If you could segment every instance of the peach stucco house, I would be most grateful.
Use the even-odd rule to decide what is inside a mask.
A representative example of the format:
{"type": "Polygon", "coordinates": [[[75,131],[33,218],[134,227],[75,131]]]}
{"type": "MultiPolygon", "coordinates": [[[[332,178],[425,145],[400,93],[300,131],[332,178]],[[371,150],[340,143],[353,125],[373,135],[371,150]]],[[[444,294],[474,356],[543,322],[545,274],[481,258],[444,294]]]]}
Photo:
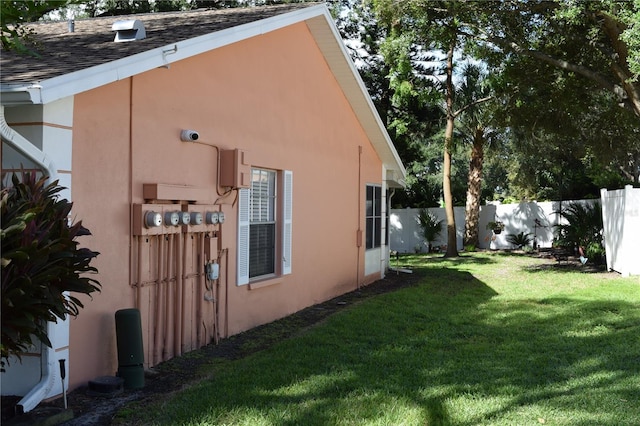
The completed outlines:
{"type": "Polygon", "coordinates": [[[98,376],[114,375],[118,368],[114,314],[118,309],[137,308],[141,314],[145,368],[365,285],[383,277],[388,266],[386,220],[387,200],[393,189],[403,185],[405,170],[347,52],[325,5],[304,3],[248,9],[209,10],[76,20],[72,33],[68,22],[34,24],[43,55],[37,59],[2,51],[2,173],[25,167],[42,170],[68,188],[64,195],[74,202],[73,214],[93,233],[79,242],[101,253],[95,262],[103,291],[89,299],[78,317],[50,326],[54,349],[37,348],[3,375],[2,394],[25,395],[21,407],[27,412],[42,400],[62,393],[57,359],[67,359],[67,388],[73,389],[98,376]],[[115,28],[130,28],[116,36],[115,28]],[[172,225],[171,219],[191,223],[172,225]],[[116,43],[113,37],[132,39],[116,43]]]}

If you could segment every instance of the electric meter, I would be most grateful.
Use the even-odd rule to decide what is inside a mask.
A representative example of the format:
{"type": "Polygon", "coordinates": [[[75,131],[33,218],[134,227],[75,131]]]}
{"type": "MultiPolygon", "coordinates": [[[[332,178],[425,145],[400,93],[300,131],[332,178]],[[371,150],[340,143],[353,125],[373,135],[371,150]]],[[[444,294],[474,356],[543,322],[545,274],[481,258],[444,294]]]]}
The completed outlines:
{"type": "Polygon", "coordinates": [[[161,226],[162,222],[162,217],[160,213],[153,211],[147,211],[145,214],[144,219],[145,227],[148,228],[158,227],[161,226]]]}
{"type": "Polygon", "coordinates": [[[203,216],[201,212],[191,212],[190,215],[190,223],[193,225],[201,225],[203,222],[203,216]]]}
{"type": "Polygon", "coordinates": [[[207,212],[206,215],[206,223],[209,224],[217,224],[219,221],[219,216],[218,212],[207,212]]]}
{"type": "Polygon", "coordinates": [[[179,214],[179,221],[181,225],[188,225],[190,222],[191,217],[189,212],[178,212],[179,214]]]}
{"type": "Polygon", "coordinates": [[[180,220],[180,216],[178,211],[175,211],[171,212],[165,212],[164,219],[166,227],[167,226],[176,226],[178,225],[180,220]]]}

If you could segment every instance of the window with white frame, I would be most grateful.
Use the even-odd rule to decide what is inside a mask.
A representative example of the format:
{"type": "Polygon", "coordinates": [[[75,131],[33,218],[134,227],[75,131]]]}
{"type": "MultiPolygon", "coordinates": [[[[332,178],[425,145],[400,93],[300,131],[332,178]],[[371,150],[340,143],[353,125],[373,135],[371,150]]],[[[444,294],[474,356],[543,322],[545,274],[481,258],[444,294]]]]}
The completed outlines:
{"type": "Polygon", "coordinates": [[[381,187],[376,185],[366,185],[366,249],[371,249],[381,247],[382,217],[382,204],[381,187]]]}
{"type": "Polygon", "coordinates": [[[251,172],[251,187],[247,189],[240,189],[238,203],[239,220],[238,227],[238,285],[245,284],[253,281],[291,273],[292,187],[292,172],[253,168],[251,172]]]}

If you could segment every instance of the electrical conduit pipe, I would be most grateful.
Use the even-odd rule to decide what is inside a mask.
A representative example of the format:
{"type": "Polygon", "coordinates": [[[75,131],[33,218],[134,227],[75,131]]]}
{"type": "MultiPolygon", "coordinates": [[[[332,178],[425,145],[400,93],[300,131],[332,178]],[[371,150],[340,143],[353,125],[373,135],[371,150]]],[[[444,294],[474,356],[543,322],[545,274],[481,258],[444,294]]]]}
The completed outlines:
{"type": "MultiPolygon", "coordinates": [[[[25,138],[10,127],[6,121],[4,111],[4,106],[0,106],[0,133],[3,141],[24,156],[36,164],[43,172],[47,179],[47,183],[51,182],[57,179],[57,170],[52,160],[43,152],[25,138]]],[[[18,412],[26,413],[35,408],[44,398],[48,397],[57,380],[56,373],[56,360],[54,354],[54,349],[44,344],[41,344],[41,380],[18,402],[17,407],[18,412]]],[[[56,324],[52,322],[47,322],[47,335],[52,342],[54,337],[56,324]]]]}

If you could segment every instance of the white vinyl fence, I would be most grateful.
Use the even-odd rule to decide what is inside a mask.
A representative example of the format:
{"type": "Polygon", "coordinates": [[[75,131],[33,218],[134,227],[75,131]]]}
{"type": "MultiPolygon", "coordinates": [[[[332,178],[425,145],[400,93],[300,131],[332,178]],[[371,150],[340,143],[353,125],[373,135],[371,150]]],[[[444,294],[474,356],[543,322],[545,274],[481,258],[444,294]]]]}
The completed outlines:
{"type": "MultiPolygon", "coordinates": [[[[481,206],[479,224],[479,248],[488,249],[510,249],[514,247],[506,240],[508,234],[530,233],[534,237],[538,248],[551,247],[554,235],[554,225],[561,223],[559,214],[554,213],[561,208],[561,202],[523,202],[518,204],[492,204],[481,206]],[[495,236],[492,231],[486,229],[487,222],[500,221],[504,223],[505,227],[501,234],[495,236]],[[536,225],[536,219],[540,225],[536,225]]],[[[418,219],[419,209],[408,209],[391,209],[389,221],[390,233],[390,249],[403,253],[424,252],[428,250],[427,245],[422,235],[418,219]]],[[[464,207],[454,207],[457,232],[457,240],[458,250],[462,250],[465,221],[464,207]]],[[[444,220],[443,231],[437,241],[432,244],[436,247],[443,246],[447,243],[445,213],[443,208],[430,208],[426,209],[439,218],[444,220]]],[[[562,206],[566,206],[574,201],[563,201],[562,206]]],[[[593,200],[581,200],[586,203],[593,202],[593,200]]]]}
{"type": "Polygon", "coordinates": [[[610,191],[602,188],[601,196],[607,265],[607,269],[617,271],[624,276],[635,275],[640,275],[640,249],[639,245],[640,233],[640,188],[634,188],[629,185],[623,189],[610,191]]]}

